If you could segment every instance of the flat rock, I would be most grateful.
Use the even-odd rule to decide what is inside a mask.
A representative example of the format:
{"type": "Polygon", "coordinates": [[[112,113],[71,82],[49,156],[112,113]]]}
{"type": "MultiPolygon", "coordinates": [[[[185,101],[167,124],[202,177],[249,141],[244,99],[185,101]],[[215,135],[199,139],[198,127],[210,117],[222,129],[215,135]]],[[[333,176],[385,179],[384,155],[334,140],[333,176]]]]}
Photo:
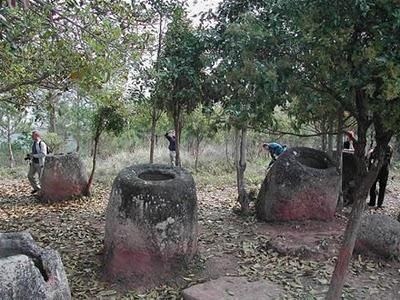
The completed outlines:
{"type": "Polygon", "coordinates": [[[277,285],[267,280],[262,280],[253,282],[249,282],[246,277],[223,277],[201,284],[195,285],[183,291],[183,299],[186,300],[250,300],[261,299],[265,300],[270,299],[280,299],[283,297],[284,293],[283,289],[277,285]]]}

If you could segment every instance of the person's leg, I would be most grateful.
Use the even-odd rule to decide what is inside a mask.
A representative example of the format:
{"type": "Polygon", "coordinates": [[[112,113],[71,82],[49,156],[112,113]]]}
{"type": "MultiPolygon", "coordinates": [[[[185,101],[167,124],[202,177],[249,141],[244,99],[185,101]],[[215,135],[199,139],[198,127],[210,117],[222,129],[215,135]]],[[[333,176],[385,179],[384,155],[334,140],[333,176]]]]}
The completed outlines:
{"type": "Polygon", "coordinates": [[[385,194],[389,172],[389,170],[387,166],[383,167],[378,177],[379,177],[379,191],[377,207],[382,207],[383,202],[385,194]]]}
{"type": "Polygon", "coordinates": [[[174,166],[175,164],[175,151],[169,151],[170,160],[171,166],[174,166]]]}
{"type": "Polygon", "coordinates": [[[33,164],[35,163],[31,162],[28,174],[28,178],[31,185],[34,191],[36,191],[40,190],[40,185],[39,187],[38,179],[40,172],[40,166],[37,164],[33,164]],[[39,170],[39,172],[37,171],[39,170]],[[38,168],[39,166],[39,169],[38,168]]]}
{"type": "Polygon", "coordinates": [[[379,179],[376,179],[370,189],[370,199],[368,205],[371,206],[375,206],[376,198],[376,188],[377,180],[379,179]]]}

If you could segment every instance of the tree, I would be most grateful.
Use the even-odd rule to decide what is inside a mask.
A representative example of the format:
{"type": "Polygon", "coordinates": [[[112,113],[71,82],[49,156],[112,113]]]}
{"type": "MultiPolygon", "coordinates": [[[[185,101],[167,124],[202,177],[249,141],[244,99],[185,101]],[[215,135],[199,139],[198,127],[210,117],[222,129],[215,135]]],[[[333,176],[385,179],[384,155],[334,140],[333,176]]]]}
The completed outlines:
{"type": "Polygon", "coordinates": [[[320,1],[291,1],[249,1],[258,4],[258,18],[266,31],[270,33],[270,39],[274,41],[275,46],[271,57],[275,59],[285,59],[275,66],[279,69],[282,68],[287,71],[287,78],[282,83],[287,87],[284,95],[289,103],[295,97],[302,99],[308,93],[319,97],[327,108],[336,106],[346,112],[357,121],[357,139],[354,144],[357,166],[356,187],[354,191],[355,200],[345,234],[343,243],[332,279],[327,299],[339,299],[352,253],[368,191],[385,159],[384,153],[394,132],[399,132],[400,102],[400,89],[397,83],[400,72],[400,51],[395,37],[400,35],[400,23],[399,4],[393,1],[338,1],[331,3],[320,1]],[[380,159],[369,169],[365,157],[367,142],[367,131],[374,127],[376,146],[380,159]],[[292,88],[295,82],[299,82],[297,91],[292,88]],[[284,67],[290,65],[290,69],[284,67]]]}
{"type": "Polygon", "coordinates": [[[160,70],[156,75],[155,97],[162,100],[162,105],[167,112],[171,115],[174,123],[176,138],[176,165],[181,167],[180,148],[181,133],[183,125],[183,117],[185,113],[191,112],[202,99],[201,85],[203,64],[201,58],[203,48],[198,36],[192,28],[184,10],[178,7],[174,12],[173,17],[165,36],[165,46],[162,52],[160,62],[160,70]]]}
{"type": "Polygon", "coordinates": [[[12,144],[13,144],[12,137],[15,134],[21,131],[26,129],[27,126],[29,126],[29,118],[27,118],[27,113],[25,110],[19,111],[13,106],[8,103],[0,103],[0,132],[1,136],[5,138],[7,142],[8,153],[9,161],[9,165],[12,169],[15,165],[15,161],[13,149],[12,144]]]}
{"type": "Polygon", "coordinates": [[[71,88],[71,85],[90,85],[95,88],[110,79],[115,71],[123,65],[128,65],[136,56],[137,51],[142,48],[144,39],[140,39],[137,28],[140,26],[139,19],[145,24],[148,18],[146,10],[138,2],[115,1],[111,4],[103,1],[77,3],[73,1],[45,1],[28,1],[30,6],[24,8],[20,6],[10,8],[6,5],[0,10],[0,59],[2,63],[0,67],[0,101],[4,101],[19,105],[32,104],[32,95],[38,88],[50,90],[55,93],[71,88]]]}
{"type": "MultiPolygon", "coordinates": [[[[225,32],[241,15],[250,14],[258,25],[258,30],[250,29],[240,36],[245,37],[249,33],[263,33],[263,60],[273,65],[271,69],[277,74],[285,74],[280,77],[278,90],[267,89],[269,97],[273,95],[281,99],[281,104],[290,104],[296,96],[302,102],[309,94],[317,97],[327,109],[337,106],[339,121],[344,111],[356,120],[357,136],[354,155],[357,163],[357,180],[354,195],[355,201],[345,234],[343,243],[332,279],[327,299],[339,299],[352,253],[367,193],[385,159],[384,153],[393,134],[399,131],[400,105],[400,89],[397,83],[400,72],[400,49],[397,45],[396,37],[400,34],[400,22],[399,3],[387,0],[377,1],[337,1],[333,3],[321,1],[268,1],[260,0],[244,1],[224,1],[221,7],[226,9],[220,18],[230,20],[216,28],[221,32],[225,32]],[[376,147],[380,157],[374,165],[368,168],[365,156],[367,141],[367,131],[374,127],[376,147]]],[[[253,39],[248,39],[248,45],[253,44],[253,39]]],[[[239,80],[244,80],[245,76],[238,76],[239,80]]]]}
{"type": "Polygon", "coordinates": [[[214,38],[217,66],[213,67],[214,82],[220,92],[218,97],[229,117],[229,121],[235,130],[235,160],[237,175],[238,200],[241,206],[241,210],[245,214],[249,212],[249,200],[246,190],[245,179],[247,143],[247,134],[248,128],[263,128],[273,123],[273,114],[275,106],[279,103],[279,98],[269,91],[279,92],[277,83],[280,79],[280,75],[276,72],[273,64],[268,61],[269,41],[262,25],[252,13],[237,14],[228,10],[232,9],[231,3],[226,6],[224,2],[219,11],[219,20],[211,34],[214,38]]]}
{"type": "MultiPolygon", "coordinates": [[[[177,1],[167,1],[153,0],[149,2],[153,11],[155,11],[158,18],[157,46],[156,49],[156,58],[153,72],[158,72],[160,69],[160,58],[163,45],[164,31],[166,21],[170,18],[173,13],[173,11],[184,4],[177,1]]],[[[158,98],[154,92],[149,99],[152,106],[151,111],[150,146],[150,163],[154,163],[154,153],[155,143],[156,129],[157,123],[161,116],[163,112],[160,108],[160,103],[161,99],[158,98]]]]}
{"type": "Polygon", "coordinates": [[[126,125],[127,124],[128,114],[126,110],[120,101],[119,102],[121,95],[117,93],[110,93],[106,94],[104,93],[98,98],[99,104],[93,117],[93,134],[94,146],[92,162],[92,169],[89,177],[87,186],[84,194],[89,196],[96,168],[96,160],[98,151],[98,147],[101,135],[105,132],[108,132],[116,134],[120,134],[126,125]]]}
{"type": "Polygon", "coordinates": [[[201,144],[205,139],[209,139],[215,136],[217,132],[220,114],[222,114],[222,108],[218,107],[214,107],[207,110],[201,103],[188,117],[186,121],[186,131],[189,136],[194,138],[194,149],[195,163],[194,167],[197,172],[198,168],[198,164],[200,152],[200,148],[201,144]]]}

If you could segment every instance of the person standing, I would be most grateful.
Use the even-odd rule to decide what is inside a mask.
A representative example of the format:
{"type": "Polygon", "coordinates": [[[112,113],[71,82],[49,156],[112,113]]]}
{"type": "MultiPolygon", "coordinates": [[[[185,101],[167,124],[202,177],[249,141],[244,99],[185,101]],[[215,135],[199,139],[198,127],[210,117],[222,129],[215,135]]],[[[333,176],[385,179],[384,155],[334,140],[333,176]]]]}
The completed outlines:
{"type": "Polygon", "coordinates": [[[174,166],[176,162],[176,139],[175,132],[173,129],[165,134],[165,136],[169,142],[169,147],[168,145],[170,160],[171,166],[174,166]]]}
{"type": "Polygon", "coordinates": [[[41,177],[45,161],[45,158],[47,154],[47,145],[41,140],[41,136],[39,131],[32,131],[32,139],[33,141],[31,154],[27,154],[30,160],[30,165],[28,174],[28,178],[31,185],[33,189],[31,193],[34,194],[40,191],[40,177],[41,177]]]}
{"type": "Polygon", "coordinates": [[[345,131],[346,137],[347,138],[343,145],[343,149],[350,150],[354,150],[354,145],[352,144],[356,141],[354,131],[350,130],[351,131],[345,131]]]}
{"type": "MultiPolygon", "coordinates": [[[[392,156],[393,152],[393,148],[389,145],[385,155],[385,160],[381,168],[378,173],[377,177],[370,189],[370,199],[368,205],[375,208],[376,200],[376,186],[379,182],[379,190],[378,195],[377,208],[382,208],[387,183],[389,175],[389,171],[390,163],[392,156]]],[[[369,164],[370,162],[370,166],[376,158],[376,153],[375,149],[371,150],[369,164]]]]}

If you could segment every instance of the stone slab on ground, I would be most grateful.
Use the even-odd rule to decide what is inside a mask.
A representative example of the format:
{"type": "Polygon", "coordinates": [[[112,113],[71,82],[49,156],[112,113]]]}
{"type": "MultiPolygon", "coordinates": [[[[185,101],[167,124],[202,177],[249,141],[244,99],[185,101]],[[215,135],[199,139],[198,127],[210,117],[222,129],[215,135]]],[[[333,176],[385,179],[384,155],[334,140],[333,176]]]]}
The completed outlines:
{"type": "Polygon", "coordinates": [[[250,300],[261,299],[265,300],[272,299],[280,299],[283,297],[284,293],[283,289],[277,285],[267,280],[262,280],[253,282],[249,282],[246,277],[229,277],[225,276],[218,279],[209,281],[201,284],[195,285],[183,291],[183,299],[186,300],[250,300]]]}

